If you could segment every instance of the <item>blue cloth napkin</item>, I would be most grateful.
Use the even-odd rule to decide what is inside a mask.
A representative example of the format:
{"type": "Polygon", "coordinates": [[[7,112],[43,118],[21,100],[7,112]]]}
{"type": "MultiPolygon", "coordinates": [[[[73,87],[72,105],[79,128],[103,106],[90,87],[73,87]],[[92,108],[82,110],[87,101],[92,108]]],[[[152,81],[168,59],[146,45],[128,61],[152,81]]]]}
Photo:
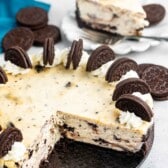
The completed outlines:
{"type": "Polygon", "coordinates": [[[2,49],[2,40],[5,34],[9,31],[17,26],[16,19],[16,15],[18,11],[22,8],[34,6],[42,8],[47,11],[49,11],[50,7],[50,5],[43,2],[41,2],[33,0],[0,0],[0,54],[3,50],[2,49]]]}

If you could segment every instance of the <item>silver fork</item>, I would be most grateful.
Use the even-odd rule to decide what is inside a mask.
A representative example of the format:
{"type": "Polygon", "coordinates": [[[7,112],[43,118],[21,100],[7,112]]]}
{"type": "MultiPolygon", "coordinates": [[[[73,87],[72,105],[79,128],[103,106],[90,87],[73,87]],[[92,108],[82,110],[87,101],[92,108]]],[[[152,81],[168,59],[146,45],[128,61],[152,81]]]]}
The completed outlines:
{"type": "Polygon", "coordinates": [[[124,36],[113,34],[115,35],[103,33],[97,31],[89,30],[91,29],[82,28],[80,34],[81,32],[81,36],[86,39],[90,40],[97,43],[107,44],[112,45],[110,44],[115,44],[120,41],[123,40],[131,40],[138,41],[142,38],[146,39],[150,39],[160,41],[168,41],[168,37],[164,37],[148,36],[124,36]]]}

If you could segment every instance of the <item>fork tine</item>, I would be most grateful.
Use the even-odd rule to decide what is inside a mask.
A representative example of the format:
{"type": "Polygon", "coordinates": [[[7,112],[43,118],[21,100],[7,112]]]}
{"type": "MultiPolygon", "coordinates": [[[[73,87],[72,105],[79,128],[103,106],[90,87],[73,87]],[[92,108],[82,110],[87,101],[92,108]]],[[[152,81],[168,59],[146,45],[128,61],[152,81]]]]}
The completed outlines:
{"type": "Polygon", "coordinates": [[[116,35],[110,35],[103,33],[91,30],[84,28],[82,29],[81,30],[82,37],[83,37],[89,40],[93,41],[97,43],[108,44],[114,44],[123,38],[122,36],[116,35]]]}

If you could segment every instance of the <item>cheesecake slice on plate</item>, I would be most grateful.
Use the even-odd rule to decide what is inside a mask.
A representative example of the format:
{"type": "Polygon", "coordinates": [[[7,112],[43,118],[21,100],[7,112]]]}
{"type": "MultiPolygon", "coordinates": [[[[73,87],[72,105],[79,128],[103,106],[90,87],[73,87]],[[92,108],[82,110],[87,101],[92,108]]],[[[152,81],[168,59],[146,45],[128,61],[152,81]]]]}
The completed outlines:
{"type": "Polygon", "coordinates": [[[146,16],[146,14],[138,0],[86,0],[76,0],[77,12],[76,10],[77,19],[79,26],[91,28],[95,30],[98,30],[116,34],[129,36],[132,35],[139,35],[141,31],[141,30],[145,29],[143,28],[148,25],[148,21],[145,20],[146,16]]]}

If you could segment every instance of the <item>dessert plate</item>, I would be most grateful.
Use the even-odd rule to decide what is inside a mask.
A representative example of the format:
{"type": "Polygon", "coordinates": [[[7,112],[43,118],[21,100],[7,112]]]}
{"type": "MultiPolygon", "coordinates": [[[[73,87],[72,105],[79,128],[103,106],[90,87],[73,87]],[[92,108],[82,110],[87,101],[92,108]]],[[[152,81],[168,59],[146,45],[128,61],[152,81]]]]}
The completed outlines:
{"type": "MultiPolygon", "coordinates": [[[[111,45],[111,47],[114,51],[116,54],[123,55],[127,54],[131,52],[143,52],[150,48],[151,47],[158,46],[161,42],[159,41],[147,39],[142,39],[139,41],[130,41],[126,40],[119,42],[114,45],[111,45]]],[[[71,42],[75,39],[83,38],[82,37],[81,29],[78,26],[76,20],[74,12],[74,10],[68,13],[67,14],[63,19],[61,28],[67,39],[71,42]]],[[[166,15],[163,21],[158,24],[154,26],[148,27],[150,28],[145,28],[143,32],[143,35],[149,36],[152,35],[164,37],[168,36],[168,33],[166,33],[168,28],[168,15],[166,15]]],[[[94,42],[87,39],[83,39],[84,41],[84,49],[89,50],[93,50],[102,44],[94,43],[94,42]]],[[[142,4],[157,3],[158,3],[158,1],[156,0],[141,0],[142,4]]],[[[159,2],[159,3],[163,5],[166,9],[168,12],[168,1],[164,0],[163,0],[159,2]]]]}
{"type": "Polygon", "coordinates": [[[147,157],[151,149],[153,143],[154,135],[154,127],[152,127],[151,131],[150,131],[148,140],[147,141],[147,152],[145,156],[140,155],[136,154],[137,155],[131,155],[106,149],[92,145],[86,144],[79,142],[75,142],[71,140],[65,139],[61,139],[55,146],[55,148],[51,155],[49,156],[47,164],[47,166],[45,162],[41,165],[44,168],[75,168],[126,168],[139,168],[147,157]]]}

